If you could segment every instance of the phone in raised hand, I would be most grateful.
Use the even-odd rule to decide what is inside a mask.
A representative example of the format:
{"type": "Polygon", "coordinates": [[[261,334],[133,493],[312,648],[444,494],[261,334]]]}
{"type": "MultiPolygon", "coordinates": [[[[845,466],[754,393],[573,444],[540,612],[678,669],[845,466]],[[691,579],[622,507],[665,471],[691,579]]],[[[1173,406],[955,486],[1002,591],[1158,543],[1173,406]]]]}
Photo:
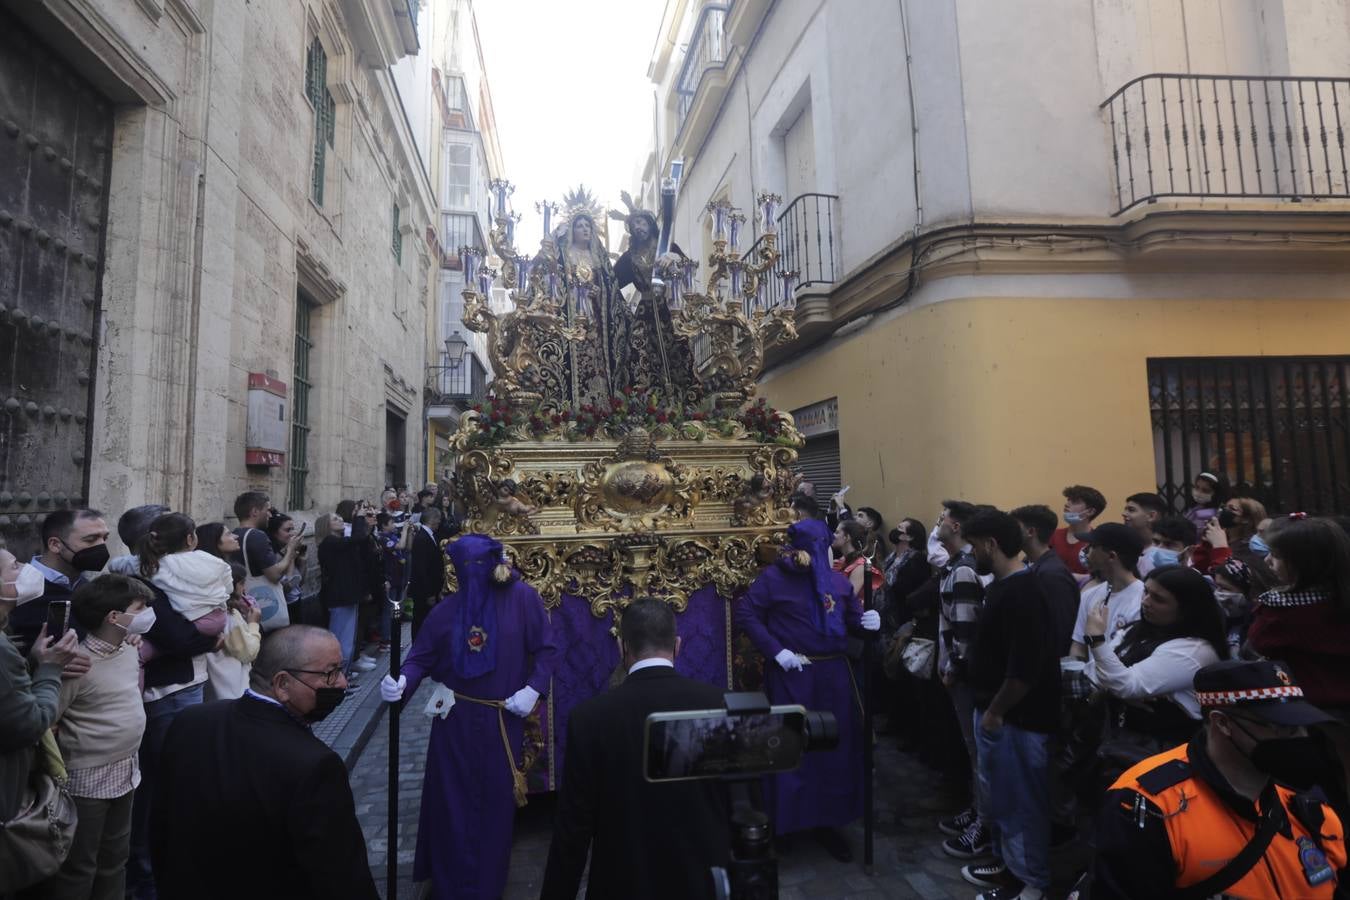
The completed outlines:
{"type": "Polygon", "coordinates": [[[47,609],[46,634],[53,642],[58,641],[63,637],[69,626],[69,602],[65,600],[54,600],[49,602],[47,609]]]}

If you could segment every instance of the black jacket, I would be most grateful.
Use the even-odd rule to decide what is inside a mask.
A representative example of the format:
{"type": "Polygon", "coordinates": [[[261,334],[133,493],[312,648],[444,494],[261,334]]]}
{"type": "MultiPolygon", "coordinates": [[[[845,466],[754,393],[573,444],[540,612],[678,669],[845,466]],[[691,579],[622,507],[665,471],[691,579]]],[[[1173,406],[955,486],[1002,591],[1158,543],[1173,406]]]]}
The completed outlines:
{"type": "Polygon", "coordinates": [[[408,597],[419,600],[438,598],[444,590],[445,574],[445,555],[437,541],[430,536],[425,529],[419,526],[416,530],[410,550],[410,578],[408,590],[408,597]]]}
{"type": "Polygon", "coordinates": [[[670,667],[651,667],[629,675],[619,686],[574,708],[568,722],[565,764],[553,836],[545,872],[542,900],[572,900],[576,897],[589,846],[592,850],[586,897],[590,900],[682,900],[712,896],[709,867],[726,864],[729,836],[725,796],[722,785],[703,781],[648,783],[643,776],[644,723],[648,714],[659,711],[723,708],[723,692],[717,687],[680,676],[670,667]]]}
{"type": "Polygon", "coordinates": [[[1077,580],[1054,550],[1047,550],[1040,559],[1032,562],[1031,567],[1044,592],[1053,626],[1053,648],[1059,657],[1068,655],[1081,598],[1077,580]]]}
{"type": "Polygon", "coordinates": [[[200,633],[195,626],[174,609],[165,592],[147,579],[140,576],[128,576],[135,578],[151,590],[155,598],[151,605],[155,612],[155,622],[145,637],[157,650],[156,656],[144,664],[144,688],[151,688],[190,682],[194,677],[193,657],[214,651],[217,637],[200,633]]]}
{"type": "Polygon", "coordinates": [[[385,598],[383,563],[373,541],[366,537],[354,538],[335,536],[326,537],[319,545],[317,557],[320,567],[322,583],[319,596],[327,609],[356,605],[371,599],[382,603],[385,598]]]}
{"type": "Polygon", "coordinates": [[[164,900],[237,900],[241,898],[288,900],[372,900],[377,896],[343,761],[282,707],[246,695],[240,699],[193,706],[178,713],[166,737],[155,780],[151,819],[151,853],[158,896],[164,900]]]}

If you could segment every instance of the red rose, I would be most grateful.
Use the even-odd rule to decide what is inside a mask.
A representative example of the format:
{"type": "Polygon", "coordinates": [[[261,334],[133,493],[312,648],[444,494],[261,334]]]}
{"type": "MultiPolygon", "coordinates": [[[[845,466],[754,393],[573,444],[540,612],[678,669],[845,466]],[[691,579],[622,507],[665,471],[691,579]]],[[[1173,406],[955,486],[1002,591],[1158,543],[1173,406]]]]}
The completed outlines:
{"type": "Polygon", "coordinates": [[[611,400],[611,406],[614,410],[618,410],[623,407],[623,403],[620,399],[616,397],[611,400]]]}
{"type": "Polygon", "coordinates": [[[668,417],[665,412],[661,412],[656,415],[656,421],[659,423],[665,423],[668,421],[668,417]]]}
{"type": "Polygon", "coordinates": [[[553,425],[557,425],[561,423],[562,419],[561,415],[557,414],[553,414],[551,417],[551,421],[553,425]]]}
{"type": "Polygon", "coordinates": [[[478,404],[474,404],[472,408],[473,411],[481,413],[483,409],[482,404],[480,403],[478,404]]]}
{"type": "Polygon", "coordinates": [[[570,410],[564,410],[561,415],[562,419],[566,421],[571,419],[571,415],[572,415],[570,410]]]}

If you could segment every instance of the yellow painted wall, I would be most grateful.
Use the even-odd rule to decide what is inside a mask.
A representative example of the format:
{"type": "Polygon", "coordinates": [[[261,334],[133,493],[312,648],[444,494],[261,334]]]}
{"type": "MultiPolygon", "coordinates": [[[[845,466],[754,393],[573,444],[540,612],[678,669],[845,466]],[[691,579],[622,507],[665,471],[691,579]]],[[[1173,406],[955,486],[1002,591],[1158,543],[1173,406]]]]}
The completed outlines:
{"type": "Polygon", "coordinates": [[[952,497],[1009,507],[1040,502],[1059,510],[1063,486],[1079,482],[1097,487],[1108,497],[1108,518],[1118,518],[1125,495],[1156,488],[1145,359],[1157,357],[1350,354],[1350,304],[1345,301],[971,298],[934,303],[874,325],[770,378],[759,391],[774,406],[789,411],[837,395],[843,484],[851,484],[849,503],[878,507],[889,524],[906,515],[932,525],[942,499],[952,497]]]}

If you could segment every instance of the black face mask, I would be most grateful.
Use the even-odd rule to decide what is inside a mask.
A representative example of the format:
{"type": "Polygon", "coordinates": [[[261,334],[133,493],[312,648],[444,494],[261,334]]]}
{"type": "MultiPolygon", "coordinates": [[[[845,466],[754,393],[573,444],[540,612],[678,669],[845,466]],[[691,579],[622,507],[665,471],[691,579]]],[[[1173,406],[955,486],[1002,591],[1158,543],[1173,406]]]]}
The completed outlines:
{"type": "MultiPolygon", "coordinates": [[[[110,560],[110,552],[106,543],[102,543],[97,545],[84,548],[78,551],[72,551],[70,562],[72,567],[81,572],[101,572],[110,560]]],[[[71,549],[68,544],[66,549],[71,549]]]]}
{"type": "Polygon", "coordinates": [[[343,701],[346,693],[343,688],[326,686],[313,689],[315,696],[315,706],[303,716],[304,720],[312,724],[323,720],[335,710],[343,701]]]}
{"type": "Polygon", "coordinates": [[[1335,769],[1322,744],[1315,738],[1306,736],[1293,738],[1269,739],[1257,744],[1250,756],[1253,765],[1270,775],[1278,783],[1296,789],[1305,790],[1317,785],[1328,785],[1335,769]]]}
{"type": "Polygon", "coordinates": [[[1237,516],[1232,510],[1225,508],[1219,511],[1217,518],[1221,527],[1225,529],[1229,529],[1233,528],[1237,521],[1237,516]]]}
{"type": "Polygon", "coordinates": [[[1254,766],[1282,785],[1301,790],[1328,783],[1333,770],[1332,763],[1320,742],[1311,736],[1280,738],[1258,739],[1236,719],[1231,718],[1232,724],[1257,743],[1247,755],[1254,766]]]}

